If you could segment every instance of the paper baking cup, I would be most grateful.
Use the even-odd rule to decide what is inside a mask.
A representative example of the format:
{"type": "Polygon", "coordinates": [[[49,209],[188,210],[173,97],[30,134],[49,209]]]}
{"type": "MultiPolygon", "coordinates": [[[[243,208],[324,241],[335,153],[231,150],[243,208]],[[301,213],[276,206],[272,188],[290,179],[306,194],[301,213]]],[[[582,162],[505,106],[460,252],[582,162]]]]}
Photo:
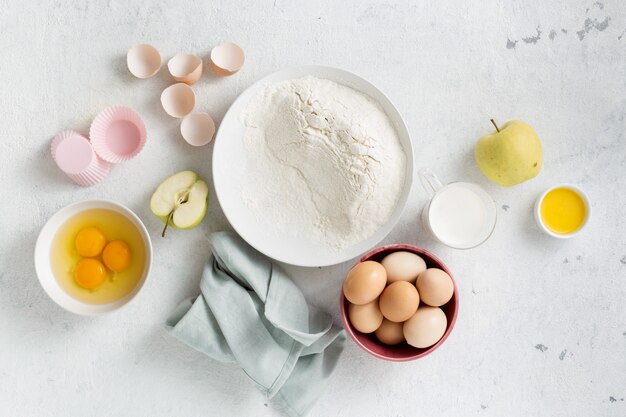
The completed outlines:
{"type": "Polygon", "coordinates": [[[111,165],[97,156],[90,142],[85,137],[74,131],[62,131],[53,138],[51,145],[51,150],[52,156],[58,167],[71,179],[76,183],[82,186],[91,186],[100,182],[108,175],[111,165]]]}
{"type": "Polygon", "coordinates": [[[106,109],[97,115],[90,127],[90,139],[94,149],[100,158],[111,163],[119,163],[130,160],[138,154],[144,146],[146,141],[146,128],[144,123],[140,116],[133,109],[122,106],[114,106],[106,109]]]}

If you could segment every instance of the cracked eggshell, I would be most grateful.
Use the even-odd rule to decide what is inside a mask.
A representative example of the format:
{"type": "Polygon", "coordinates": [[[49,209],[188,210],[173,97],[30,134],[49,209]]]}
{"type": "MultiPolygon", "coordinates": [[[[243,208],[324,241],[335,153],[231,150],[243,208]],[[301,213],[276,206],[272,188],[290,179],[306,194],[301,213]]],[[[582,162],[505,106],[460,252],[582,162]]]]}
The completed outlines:
{"type": "Polygon", "coordinates": [[[245,59],[244,50],[233,42],[227,42],[217,46],[212,49],[210,56],[211,67],[215,74],[219,76],[229,76],[234,74],[240,70],[244,63],[245,59]]]}
{"type": "Polygon", "coordinates": [[[148,44],[138,44],[129,49],[127,53],[127,65],[130,72],[136,77],[142,79],[149,78],[155,75],[159,70],[161,66],[161,57],[157,49],[148,44]]]}
{"type": "Polygon", "coordinates": [[[200,112],[188,114],[182,121],[180,128],[181,133],[186,142],[193,146],[202,146],[208,144],[212,140],[216,130],[214,121],[209,114],[200,112]]]}
{"type": "Polygon", "coordinates": [[[161,103],[166,113],[173,117],[182,118],[192,112],[195,106],[195,95],[192,89],[186,83],[176,83],[166,88],[161,95],[161,103]]]}
{"type": "Polygon", "coordinates": [[[193,54],[179,53],[169,60],[167,65],[170,73],[176,81],[185,83],[189,85],[193,84],[198,81],[202,74],[203,65],[202,60],[193,54]]]}

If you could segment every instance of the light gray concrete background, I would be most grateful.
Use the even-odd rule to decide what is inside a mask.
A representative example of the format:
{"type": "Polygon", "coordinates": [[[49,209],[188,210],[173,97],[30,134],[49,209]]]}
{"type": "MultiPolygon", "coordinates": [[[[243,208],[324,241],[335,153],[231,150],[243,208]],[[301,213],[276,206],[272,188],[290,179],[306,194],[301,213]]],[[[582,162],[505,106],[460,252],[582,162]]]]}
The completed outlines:
{"type": "MultiPolygon", "coordinates": [[[[310,416],[626,416],[626,140],[626,3],[620,0],[534,1],[285,1],[177,1],[41,2],[0,0],[0,130],[2,211],[0,217],[0,416],[280,416],[236,367],[211,361],[164,333],[163,322],[181,299],[197,293],[200,271],[209,254],[205,235],[230,227],[213,196],[205,221],[193,231],[171,231],[166,239],[159,238],[162,224],[151,215],[147,201],[158,183],[177,170],[194,169],[210,182],[212,145],[197,149],[187,146],[178,134],[178,121],[167,116],[160,107],[159,94],[171,81],[164,69],[151,80],[134,80],[126,70],[125,53],[134,43],[153,43],[166,59],[183,50],[206,57],[213,46],[228,39],[240,43],[248,54],[245,68],[233,78],[218,79],[206,72],[194,88],[200,110],[208,111],[219,122],[233,99],[255,80],[280,68],[319,63],[348,69],[368,79],[389,95],[404,116],[413,138],[417,166],[431,165],[444,181],[473,180],[486,188],[497,202],[499,219],[493,238],[477,249],[457,252],[426,238],[417,216],[427,197],[416,182],[402,220],[383,243],[406,242],[426,247],[444,259],[457,277],[462,305],[454,333],[438,352],[414,363],[392,364],[370,357],[350,341],[327,390],[310,416]],[[153,274],[140,296],[124,309],[102,317],[84,318],[65,312],[49,300],[37,282],[31,255],[39,229],[56,210],[73,201],[98,198],[113,199],[135,210],[152,233],[155,255],[153,274]],[[150,133],[147,145],[138,158],[114,168],[106,182],[86,190],[72,184],[58,171],[49,155],[50,138],[63,128],[87,132],[91,119],[103,108],[116,104],[132,105],[145,119],[150,133]],[[518,117],[536,127],[544,146],[544,167],[538,178],[513,188],[500,188],[483,179],[471,156],[476,139],[491,130],[489,117],[501,122],[518,117]],[[559,182],[572,182],[587,190],[593,202],[593,219],[587,232],[575,239],[561,242],[541,234],[530,213],[535,199],[545,188],[559,182]]],[[[337,299],[340,284],[351,263],[320,269],[287,268],[310,301],[329,311],[339,323],[337,299]]]]}

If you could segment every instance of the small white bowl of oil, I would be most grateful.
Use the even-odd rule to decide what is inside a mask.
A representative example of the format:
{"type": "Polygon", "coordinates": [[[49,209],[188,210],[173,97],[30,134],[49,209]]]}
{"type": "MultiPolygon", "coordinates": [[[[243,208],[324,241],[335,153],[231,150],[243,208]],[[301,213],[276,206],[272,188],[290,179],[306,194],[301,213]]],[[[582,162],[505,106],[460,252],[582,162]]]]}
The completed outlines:
{"type": "Polygon", "coordinates": [[[133,299],[139,292],[145,283],[150,272],[152,261],[152,245],[148,232],[139,217],[128,208],[115,202],[103,200],[87,200],[71,204],[57,211],[41,229],[35,248],[35,267],[38,278],[43,288],[50,298],[63,308],[74,313],[84,315],[98,315],[118,309],[133,299]],[[126,264],[122,270],[114,271],[108,268],[111,259],[119,261],[119,253],[109,251],[109,257],[105,260],[106,247],[101,247],[97,254],[89,256],[91,264],[101,265],[100,269],[96,269],[102,279],[92,288],[81,287],[77,278],[93,279],[93,277],[78,277],[77,266],[85,257],[80,254],[76,246],[78,233],[87,228],[99,231],[105,245],[111,242],[124,242],[126,250],[122,255],[126,264]]]}
{"type": "Polygon", "coordinates": [[[587,195],[583,190],[576,186],[571,184],[564,183],[558,184],[546,190],[536,201],[534,209],[534,215],[538,226],[543,232],[555,238],[564,239],[573,237],[579,234],[587,225],[591,216],[591,204],[587,195]]]}

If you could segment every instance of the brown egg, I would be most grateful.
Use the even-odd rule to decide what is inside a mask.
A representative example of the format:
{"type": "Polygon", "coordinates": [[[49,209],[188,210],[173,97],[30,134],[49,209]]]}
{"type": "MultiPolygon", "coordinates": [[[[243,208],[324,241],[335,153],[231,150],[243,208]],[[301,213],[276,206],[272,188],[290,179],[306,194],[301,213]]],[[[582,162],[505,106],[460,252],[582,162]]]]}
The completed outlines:
{"type": "Polygon", "coordinates": [[[381,263],[387,272],[388,283],[399,281],[406,281],[414,283],[420,273],[426,270],[426,263],[421,257],[413,253],[404,251],[398,251],[385,256],[381,263]]]}
{"type": "Polygon", "coordinates": [[[423,306],[420,307],[414,315],[404,323],[403,330],[404,336],[408,344],[418,348],[427,348],[437,343],[446,331],[447,323],[447,319],[443,311],[439,307],[423,306]]]}
{"type": "Polygon", "coordinates": [[[378,307],[378,301],[377,299],[369,303],[361,305],[350,304],[348,308],[348,314],[351,324],[359,331],[363,333],[371,333],[378,329],[383,320],[383,316],[378,307]]]}
{"type": "Polygon", "coordinates": [[[382,323],[375,332],[376,337],[382,342],[389,345],[395,345],[400,343],[405,340],[403,332],[403,323],[399,322],[393,322],[386,319],[383,319],[382,323]]]}
{"type": "Polygon", "coordinates": [[[385,287],[387,279],[385,268],[380,263],[372,261],[366,261],[358,264],[350,270],[343,284],[343,289],[345,297],[353,304],[361,305],[366,304],[376,299],[381,293],[385,287]]]}
{"type": "Polygon", "coordinates": [[[382,293],[379,300],[379,307],[384,317],[393,322],[401,322],[407,320],[415,313],[418,308],[420,298],[417,289],[411,283],[404,281],[399,281],[389,284],[382,293]]]}
{"type": "Polygon", "coordinates": [[[451,277],[443,270],[435,268],[430,268],[420,274],[417,280],[416,285],[420,295],[421,300],[426,304],[436,307],[446,304],[452,297],[454,290],[454,286],[451,277]]]}

